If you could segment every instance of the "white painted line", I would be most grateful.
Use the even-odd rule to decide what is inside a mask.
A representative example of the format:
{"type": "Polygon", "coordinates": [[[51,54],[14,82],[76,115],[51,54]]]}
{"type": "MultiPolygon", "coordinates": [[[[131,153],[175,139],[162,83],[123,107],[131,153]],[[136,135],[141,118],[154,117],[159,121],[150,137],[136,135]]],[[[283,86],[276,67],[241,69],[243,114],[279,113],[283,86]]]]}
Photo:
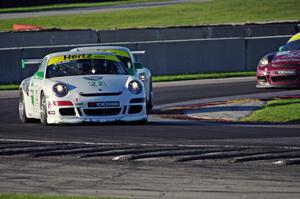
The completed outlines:
{"type": "Polygon", "coordinates": [[[208,98],[198,100],[194,100],[181,102],[167,104],[156,106],[155,105],[155,109],[165,109],[177,106],[181,106],[188,105],[205,103],[212,102],[219,102],[231,100],[251,99],[273,98],[284,96],[295,95],[299,95],[299,90],[294,90],[292,91],[286,91],[274,92],[258,93],[243,95],[230,96],[226,97],[208,98]]]}
{"type": "Polygon", "coordinates": [[[154,82],[153,84],[154,88],[170,87],[185,86],[189,86],[214,84],[231,83],[249,82],[253,81],[253,87],[255,87],[255,83],[256,77],[251,76],[249,77],[242,77],[224,78],[211,79],[193,80],[178,81],[162,82],[154,82]]]}

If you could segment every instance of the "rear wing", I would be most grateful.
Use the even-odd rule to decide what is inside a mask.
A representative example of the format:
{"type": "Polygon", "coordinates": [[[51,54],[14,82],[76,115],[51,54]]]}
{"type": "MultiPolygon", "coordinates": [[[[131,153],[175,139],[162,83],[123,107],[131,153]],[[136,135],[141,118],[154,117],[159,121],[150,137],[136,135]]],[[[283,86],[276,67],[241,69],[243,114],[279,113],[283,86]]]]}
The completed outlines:
{"type": "Polygon", "coordinates": [[[42,63],[43,59],[21,59],[21,68],[24,69],[26,68],[26,65],[38,64],[42,63]]]}
{"type": "Polygon", "coordinates": [[[142,51],[132,51],[130,52],[134,55],[142,55],[146,53],[146,51],[144,50],[142,51]]]}

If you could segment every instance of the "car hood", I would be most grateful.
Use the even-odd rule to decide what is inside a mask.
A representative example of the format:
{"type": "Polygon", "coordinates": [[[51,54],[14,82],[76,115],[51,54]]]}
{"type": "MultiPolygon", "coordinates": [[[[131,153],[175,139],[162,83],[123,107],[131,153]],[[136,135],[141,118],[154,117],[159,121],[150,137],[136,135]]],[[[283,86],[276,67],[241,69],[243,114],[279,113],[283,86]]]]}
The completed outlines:
{"type": "Polygon", "coordinates": [[[300,65],[300,50],[295,50],[291,51],[285,51],[276,53],[272,60],[272,63],[275,64],[286,64],[290,63],[300,65]]]}
{"type": "Polygon", "coordinates": [[[125,86],[128,79],[128,75],[87,75],[83,76],[68,76],[51,78],[51,80],[58,83],[65,83],[70,91],[72,90],[77,92],[78,93],[106,93],[123,92],[126,87],[125,86]]]}

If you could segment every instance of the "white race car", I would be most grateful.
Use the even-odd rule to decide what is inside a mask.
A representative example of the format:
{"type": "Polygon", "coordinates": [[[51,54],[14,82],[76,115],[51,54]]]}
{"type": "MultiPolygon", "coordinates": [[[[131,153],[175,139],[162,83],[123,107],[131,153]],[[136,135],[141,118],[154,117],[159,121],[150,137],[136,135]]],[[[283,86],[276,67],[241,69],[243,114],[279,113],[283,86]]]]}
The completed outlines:
{"type": "Polygon", "coordinates": [[[43,125],[61,123],[101,122],[125,121],[143,123],[147,121],[147,117],[145,94],[143,84],[137,77],[129,75],[126,69],[122,63],[115,55],[105,52],[87,52],[79,51],[77,52],[60,52],[47,55],[42,61],[38,70],[33,76],[23,80],[20,86],[19,115],[22,122],[28,122],[32,118],[39,119],[43,125]]]}
{"type": "Polygon", "coordinates": [[[148,111],[152,109],[153,107],[153,95],[152,82],[152,78],[150,70],[141,64],[140,63],[136,63],[133,54],[137,54],[144,53],[141,51],[131,51],[128,48],[119,46],[94,46],[90,47],[81,47],[72,49],[71,51],[102,51],[111,53],[115,55],[120,59],[127,69],[129,73],[136,76],[144,83],[145,93],[146,93],[147,109],[148,111]]]}

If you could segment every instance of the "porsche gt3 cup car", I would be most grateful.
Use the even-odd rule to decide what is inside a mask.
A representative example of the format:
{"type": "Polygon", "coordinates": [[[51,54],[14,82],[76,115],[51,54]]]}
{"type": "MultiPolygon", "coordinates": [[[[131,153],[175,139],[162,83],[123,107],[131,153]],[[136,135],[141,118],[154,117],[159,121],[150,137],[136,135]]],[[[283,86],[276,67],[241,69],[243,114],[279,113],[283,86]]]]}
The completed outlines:
{"type": "Polygon", "coordinates": [[[278,87],[300,87],[300,40],[296,40],[287,43],[286,45],[280,48],[280,52],[271,53],[263,57],[260,61],[257,68],[257,82],[256,86],[259,88],[278,87]]]}
{"type": "Polygon", "coordinates": [[[70,51],[102,51],[111,53],[117,56],[122,62],[125,66],[129,72],[131,74],[136,76],[143,82],[146,94],[147,108],[148,111],[152,109],[153,105],[153,97],[152,80],[152,76],[150,70],[143,66],[142,64],[136,63],[133,54],[137,54],[141,52],[139,51],[130,51],[128,48],[119,46],[94,46],[90,47],[82,47],[73,49],[70,51]]]}
{"type": "Polygon", "coordinates": [[[38,70],[33,76],[26,79],[21,83],[20,88],[19,115],[22,122],[28,122],[31,118],[40,119],[42,124],[69,123],[94,122],[131,121],[142,123],[146,122],[147,118],[145,94],[142,82],[134,76],[129,75],[126,69],[120,60],[114,54],[103,52],[61,52],[47,55],[43,60],[38,70]]]}

